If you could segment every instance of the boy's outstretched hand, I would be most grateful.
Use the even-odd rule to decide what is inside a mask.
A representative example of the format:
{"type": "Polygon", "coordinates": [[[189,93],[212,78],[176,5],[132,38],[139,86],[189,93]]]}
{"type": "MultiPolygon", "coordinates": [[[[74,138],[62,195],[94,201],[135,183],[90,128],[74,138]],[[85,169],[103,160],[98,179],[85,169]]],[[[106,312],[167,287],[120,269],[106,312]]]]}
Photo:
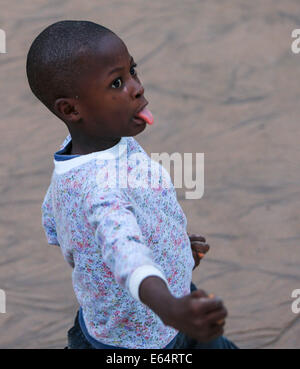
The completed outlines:
{"type": "Polygon", "coordinates": [[[209,296],[203,290],[197,290],[186,296],[175,300],[169,312],[169,319],[166,323],[200,342],[208,342],[222,335],[224,332],[225,319],[227,315],[227,310],[223,304],[223,302],[219,297],[209,296]]]}
{"type": "Polygon", "coordinates": [[[200,290],[194,291],[190,294],[180,298],[177,298],[172,295],[164,281],[158,277],[154,276],[149,276],[142,281],[140,286],[139,293],[141,301],[145,304],[157,314],[165,324],[185,333],[190,337],[202,342],[208,342],[222,335],[224,331],[225,319],[227,315],[227,311],[221,299],[213,295],[209,295],[204,291],[200,290]]]}
{"type": "Polygon", "coordinates": [[[191,247],[195,263],[194,269],[199,265],[201,260],[204,256],[209,250],[210,246],[206,243],[206,239],[202,236],[197,234],[188,234],[191,243],[191,247]]]}

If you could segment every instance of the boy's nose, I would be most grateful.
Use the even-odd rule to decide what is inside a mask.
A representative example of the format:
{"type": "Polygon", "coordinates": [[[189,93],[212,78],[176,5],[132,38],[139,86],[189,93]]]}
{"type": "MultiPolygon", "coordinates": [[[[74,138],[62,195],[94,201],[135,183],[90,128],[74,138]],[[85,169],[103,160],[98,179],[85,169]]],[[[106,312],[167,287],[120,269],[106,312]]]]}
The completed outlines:
{"type": "Polygon", "coordinates": [[[133,98],[138,98],[142,96],[143,96],[144,92],[144,88],[142,84],[141,83],[137,81],[133,81],[132,84],[133,82],[132,89],[132,94],[133,98]]]}
{"type": "Polygon", "coordinates": [[[137,98],[142,96],[144,93],[144,88],[142,84],[139,84],[139,88],[137,92],[135,97],[137,98]]]}

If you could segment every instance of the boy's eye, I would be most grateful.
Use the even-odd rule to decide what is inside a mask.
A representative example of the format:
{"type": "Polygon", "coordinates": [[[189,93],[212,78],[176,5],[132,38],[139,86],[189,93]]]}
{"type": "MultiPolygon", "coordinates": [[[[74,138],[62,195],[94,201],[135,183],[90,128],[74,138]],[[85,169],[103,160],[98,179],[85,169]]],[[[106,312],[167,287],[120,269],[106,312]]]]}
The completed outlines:
{"type": "Polygon", "coordinates": [[[115,80],[112,85],[113,88],[120,88],[121,86],[121,78],[119,78],[115,80]]]}
{"type": "MultiPolygon", "coordinates": [[[[115,88],[120,88],[122,84],[122,80],[120,77],[118,78],[112,83],[112,87],[115,88]]],[[[132,75],[136,75],[137,73],[135,69],[137,66],[136,62],[130,69],[130,74],[132,75]]]]}
{"type": "Polygon", "coordinates": [[[135,64],[133,64],[132,68],[131,66],[131,71],[132,71],[134,72],[130,74],[135,75],[137,73],[135,69],[137,66],[136,62],[135,64]]]}

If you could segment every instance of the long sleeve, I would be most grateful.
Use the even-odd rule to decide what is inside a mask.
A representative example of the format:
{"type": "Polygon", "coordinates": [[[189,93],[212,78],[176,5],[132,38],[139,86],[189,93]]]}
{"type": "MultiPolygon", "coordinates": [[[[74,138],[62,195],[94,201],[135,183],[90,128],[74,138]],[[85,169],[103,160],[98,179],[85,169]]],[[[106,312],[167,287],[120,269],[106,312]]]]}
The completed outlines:
{"type": "Polygon", "coordinates": [[[151,275],[155,275],[161,277],[168,284],[162,270],[153,260],[151,251],[146,245],[136,218],[132,204],[124,198],[120,192],[109,189],[108,191],[95,189],[87,195],[85,203],[88,221],[95,231],[95,236],[96,244],[100,251],[103,260],[112,272],[116,280],[122,287],[126,288],[135,299],[139,300],[138,292],[139,286],[143,279],[151,275]]]}

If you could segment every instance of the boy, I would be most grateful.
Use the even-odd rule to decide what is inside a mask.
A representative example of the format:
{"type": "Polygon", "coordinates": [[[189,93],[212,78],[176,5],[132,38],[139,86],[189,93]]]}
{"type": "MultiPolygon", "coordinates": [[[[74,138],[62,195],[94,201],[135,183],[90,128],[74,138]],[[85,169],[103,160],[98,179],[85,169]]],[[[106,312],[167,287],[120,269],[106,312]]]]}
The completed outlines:
{"type": "MultiPolygon", "coordinates": [[[[222,337],[226,309],[219,298],[209,298],[204,291],[190,291],[192,272],[195,262],[191,250],[191,240],[186,232],[186,218],[177,200],[175,190],[167,173],[159,164],[155,165],[133,137],[142,132],[148,123],[152,123],[143,88],[135,70],[136,65],[122,40],[110,30],[94,23],[83,21],[62,21],[49,26],[34,41],[29,51],[27,61],[27,76],[32,91],[49,109],[66,124],[70,133],[61,150],[55,154],[55,167],[50,184],[42,206],[43,224],[49,244],[59,245],[65,259],[73,267],[72,276],[74,290],[80,306],[77,328],[92,348],[175,348],[202,347],[235,348],[234,344],[222,337]],[[139,176],[148,179],[149,174],[159,180],[158,186],[136,187],[139,176]],[[124,186],[124,175],[119,176],[113,187],[108,180],[116,168],[132,180],[124,186]],[[131,157],[138,157],[145,165],[134,164],[131,157]],[[205,347],[200,342],[209,342],[205,347]]],[[[197,235],[192,244],[202,252],[206,252],[208,248],[197,235]]]]}

